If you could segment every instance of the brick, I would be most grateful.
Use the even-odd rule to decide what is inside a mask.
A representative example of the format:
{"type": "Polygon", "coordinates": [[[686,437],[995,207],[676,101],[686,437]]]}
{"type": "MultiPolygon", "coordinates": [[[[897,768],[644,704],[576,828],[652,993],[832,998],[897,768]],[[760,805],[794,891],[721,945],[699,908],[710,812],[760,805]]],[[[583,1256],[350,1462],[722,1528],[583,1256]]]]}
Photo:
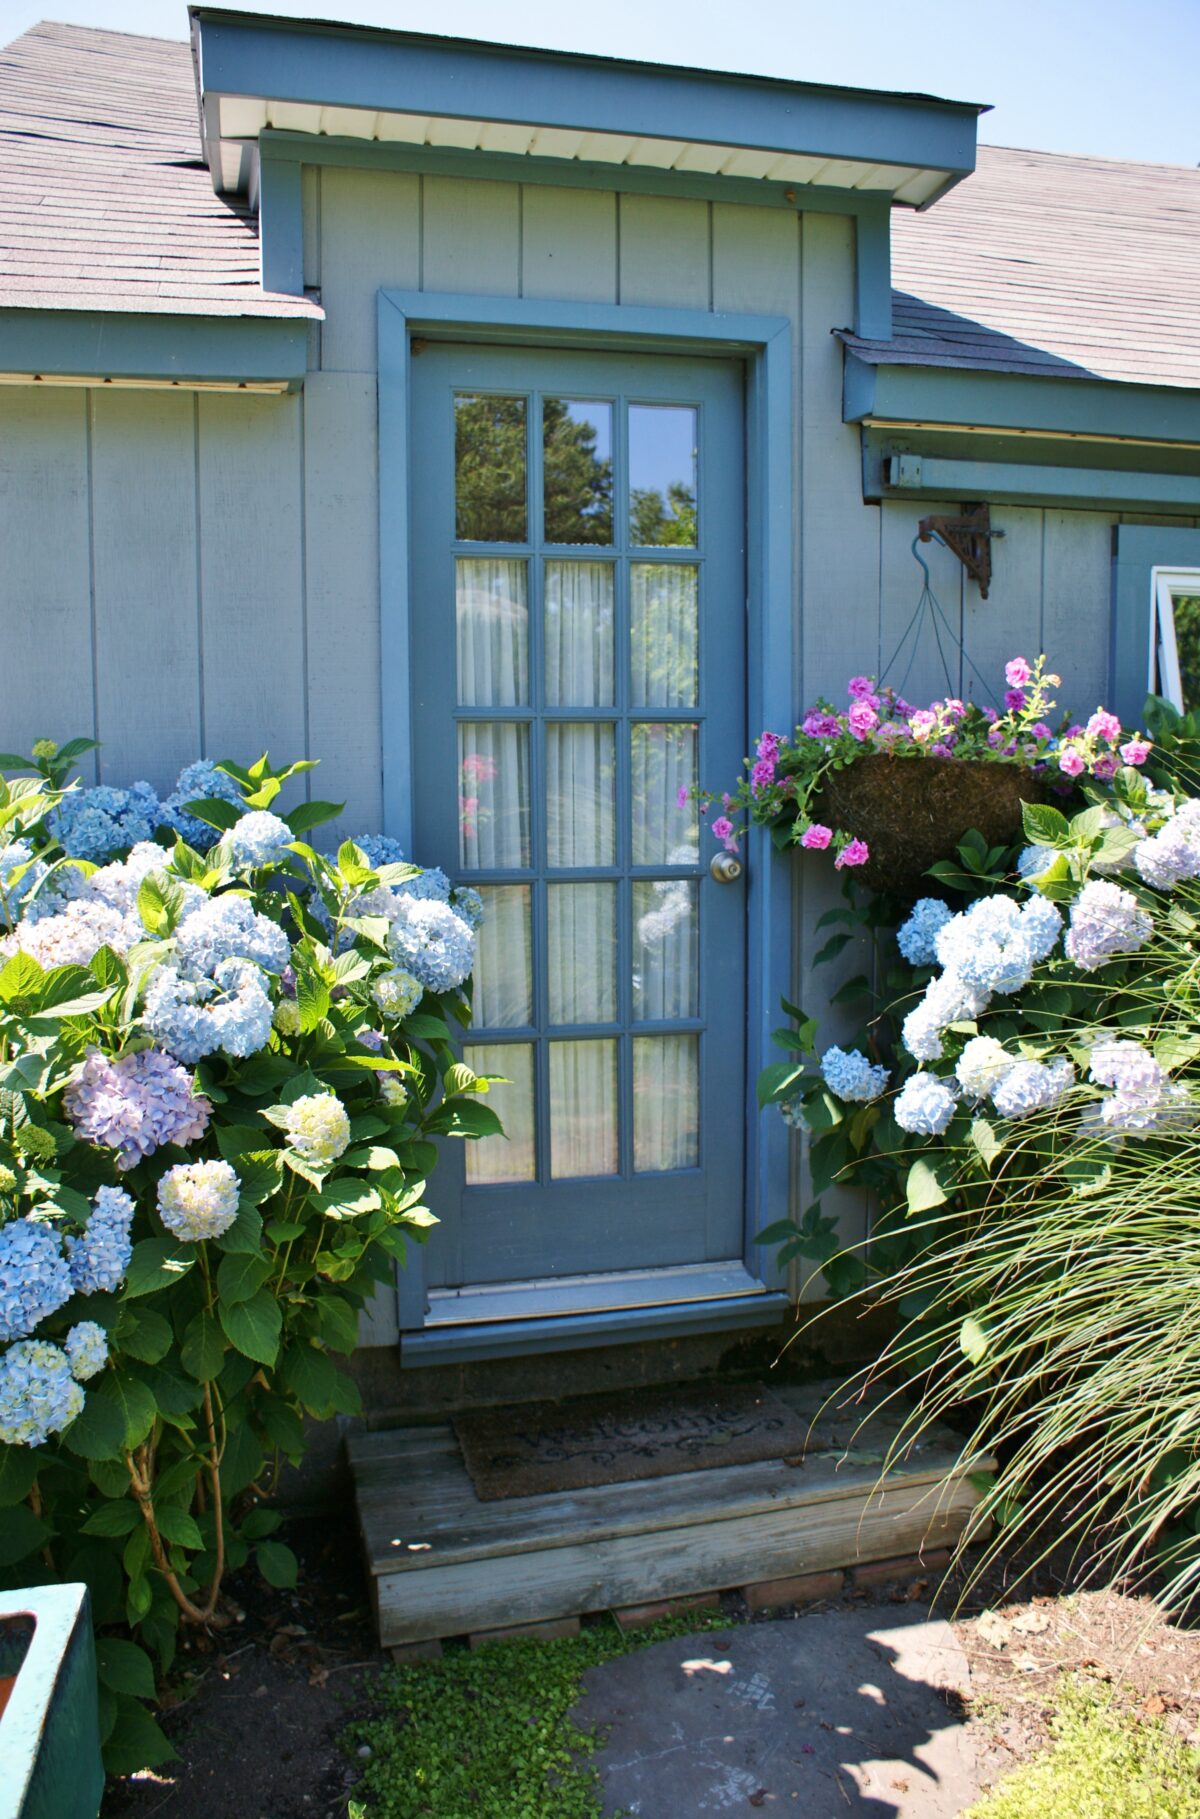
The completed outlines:
{"type": "Polygon", "coordinates": [[[750,1611],[756,1611],[835,1598],[841,1594],[844,1584],[844,1574],[840,1571],[826,1571],[754,1583],[743,1588],[743,1594],[750,1611]]]}
{"type": "Polygon", "coordinates": [[[400,1665],[440,1659],[443,1653],[443,1642],[439,1639],[428,1639],[390,1647],[389,1652],[393,1661],[400,1665]]]}
{"type": "Polygon", "coordinates": [[[579,1617],[565,1617],[560,1619],[530,1622],[481,1632],[472,1632],[469,1637],[470,1645],[473,1649],[487,1643],[499,1640],[530,1639],[547,1641],[579,1635],[580,1623],[579,1617]]]}
{"type": "Polygon", "coordinates": [[[689,1613],[720,1609],[720,1595],[716,1591],[660,1601],[616,1610],[612,1613],[623,1634],[640,1630],[666,1617],[689,1613]]]}
{"type": "Polygon", "coordinates": [[[853,1568],[854,1585],[859,1588],[871,1588],[887,1585],[899,1580],[921,1576],[944,1570],[952,1557],[948,1549],[935,1549],[921,1556],[911,1556],[888,1560],[862,1563],[853,1568]]]}

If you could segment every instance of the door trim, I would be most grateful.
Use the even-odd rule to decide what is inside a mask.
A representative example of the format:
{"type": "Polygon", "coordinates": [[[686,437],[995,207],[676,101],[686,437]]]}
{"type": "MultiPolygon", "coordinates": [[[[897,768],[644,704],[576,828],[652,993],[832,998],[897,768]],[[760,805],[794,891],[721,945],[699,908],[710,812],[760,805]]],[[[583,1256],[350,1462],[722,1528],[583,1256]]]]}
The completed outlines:
{"type": "MultiPolygon", "coordinates": [[[[792,323],[785,317],[381,289],[378,298],[379,462],[383,829],[412,851],[414,717],[395,708],[411,702],[410,461],[410,337],[661,354],[743,356],[746,362],[747,628],[748,725],[752,728],[790,725],[793,666],[793,598],[792,323]]],[[[770,1033],[791,983],[792,945],[790,869],[774,855],[766,829],[748,834],[745,1265],[759,1292],[745,1299],[754,1312],[778,1318],[784,1277],[755,1235],[789,1205],[789,1133],[782,1120],[757,1109],[755,1078],[771,1058],[770,1033]]],[[[641,1331],[657,1316],[666,1330],[678,1331],[681,1303],[516,1324],[542,1333],[541,1348],[583,1343],[576,1332],[558,1336],[549,1329],[603,1322],[608,1343],[623,1337],[620,1323],[634,1316],[641,1331]]],[[[428,1305],[420,1247],[415,1244],[398,1276],[399,1320],[375,1317],[367,1342],[389,1343],[405,1328],[422,1326],[428,1305]]],[[[480,1324],[440,1334],[439,1356],[450,1356],[455,1338],[470,1333],[474,1356],[485,1356],[489,1327],[480,1324]]],[[[729,1313],[742,1298],[683,1304],[704,1331],[718,1307],[729,1313]]],[[[405,1341],[415,1351],[428,1351],[427,1331],[405,1341]]],[[[496,1350],[509,1349],[498,1323],[490,1329],[496,1350]]]]}

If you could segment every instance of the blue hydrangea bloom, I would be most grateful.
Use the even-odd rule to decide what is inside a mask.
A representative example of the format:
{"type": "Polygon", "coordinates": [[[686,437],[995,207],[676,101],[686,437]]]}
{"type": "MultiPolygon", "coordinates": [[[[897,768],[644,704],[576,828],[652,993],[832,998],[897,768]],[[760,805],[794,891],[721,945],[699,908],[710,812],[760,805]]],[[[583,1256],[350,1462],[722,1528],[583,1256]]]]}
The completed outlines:
{"type": "Polygon", "coordinates": [[[80,1383],[98,1374],[104,1367],[108,1358],[108,1342],[105,1330],[95,1321],[83,1321],[72,1326],[66,1335],[64,1346],[72,1374],[80,1383]]]}
{"type": "Polygon", "coordinates": [[[272,864],[284,857],[289,844],[295,837],[287,823],[281,818],[267,811],[257,810],[243,815],[232,829],[223,837],[234,866],[253,868],[272,864]]]}
{"type": "Polygon", "coordinates": [[[897,940],[903,957],[914,966],[935,965],[937,958],[935,943],[937,933],[952,919],[952,911],[943,901],[924,896],[915,903],[909,916],[897,931],[897,940]]]}
{"type": "Polygon", "coordinates": [[[999,895],[981,899],[946,923],[935,938],[936,955],[946,969],[955,971],[967,985],[981,992],[1013,993],[1029,982],[1036,957],[1032,935],[1022,919],[1022,907],[1013,900],[999,895]]]}
{"type": "Polygon", "coordinates": [[[67,1356],[59,1347],[44,1341],[26,1340],[14,1345],[0,1358],[0,1441],[10,1445],[41,1446],[52,1434],[64,1430],[84,1408],[85,1394],[72,1376],[67,1356]]]}
{"type": "Polygon", "coordinates": [[[440,867],[428,868],[390,888],[399,893],[420,900],[448,902],[451,894],[450,880],[440,867]]]}
{"type": "Polygon", "coordinates": [[[1151,918],[1139,905],[1132,893],[1107,880],[1092,880],[1085,885],[1071,908],[1070,925],[1064,945],[1068,956],[1082,971],[1094,971],[1111,957],[1136,951],[1149,939],[1153,927],[1151,918]]]}
{"type": "Polygon", "coordinates": [[[1063,928],[1063,917],[1056,905],[1048,899],[1039,895],[1034,895],[1021,908],[1021,925],[1026,938],[1030,941],[1036,961],[1044,960],[1053,952],[1063,928]]]}
{"type": "Polygon", "coordinates": [[[149,840],[160,818],[160,806],[156,794],[146,781],[138,781],[128,789],[100,786],[68,793],[50,815],[48,825],[53,836],[70,856],[99,862],[139,842],[149,840]]]}
{"type": "Polygon", "coordinates": [[[207,899],[181,920],[176,931],[177,966],[192,979],[212,978],[220,962],[234,958],[251,961],[271,973],[281,973],[290,960],[290,945],[283,929],[268,917],[256,911],[248,898],[233,893],[207,899]]]}
{"type": "Polygon", "coordinates": [[[123,1189],[103,1185],[94,1196],[93,1209],[82,1236],[68,1236],[65,1241],[72,1285],[76,1291],[85,1294],[115,1291],[123,1280],[132,1254],[131,1229],[135,1210],[133,1200],[123,1189]]]}
{"type": "Polygon", "coordinates": [[[1058,848],[1034,843],[1024,848],[1018,858],[1017,867],[1019,877],[1025,882],[1030,882],[1048,869],[1058,856],[1058,848]]]}
{"type": "Polygon", "coordinates": [[[953,1088],[938,1076],[924,1072],[919,1072],[909,1077],[893,1105],[893,1114],[899,1127],[912,1135],[941,1136],[951,1121],[957,1105],[953,1088]]]}
{"type": "Polygon", "coordinates": [[[390,951],[397,964],[409,972],[430,992],[441,993],[461,985],[470,974],[474,961],[474,935],[467,922],[444,902],[399,895],[396,916],[389,939],[390,951]]]}
{"type": "Polygon", "coordinates": [[[200,760],[188,766],[181,772],[173,790],[160,806],[160,825],[170,826],[195,850],[206,853],[220,837],[220,831],[187,811],[184,805],[190,802],[218,799],[240,808],[244,800],[243,793],[236,780],[216,767],[211,760],[200,760]]]}
{"type": "Polygon", "coordinates": [[[32,889],[46,873],[47,868],[41,861],[34,861],[33,848],[25,840],[16,840],[0,848],[0,925],[12,926],[16,920],[19,907],[32,889]],[[21,877],[14,881],[13,874],[26,867],[21,877]]]}
{"type": "Polygon", "coordinates": [[[162,966],[155,975],[145,999],[144,1021],[153,1038],[178,1061],[189,1065],[220,1049],[232,1057],[243,1058],[266,1047],[272,1027],[272,1005],[259,967],[239,959],[226,959],[217,964],[212,980],[187,978],[174,967],[162,966]]]}
{"type": "Polygon", "coordinates": [[[68,1301],[72,1292],[71,1274],[63,1256],[61,1238],[51,1226],[23,1217],[0,1227],[0,1341],[27,1337],[45,1319],[68,1301]]]}
{"type": "Polygon", "coordinates": [[[1074,1069],[1069,1061],[1061,1060],[1049,1065],[1029,1060],[1017,1062],[1007,1070],[993,1088],[991,1098],[996,1110],[1003,1117],[1014,1120],[1024,1118],[1037,1111],[1053,1108],[1074,1082],[1074,1069]]]}
{"type": "Polygon", "coordinates": [[[844,1101],[852,1103],[870,1101],[885,1091],[890,1077],[888,1070],[881,1066],[874,1065],[857,1049],[847,1052],[833,1045],[823,1055],[820,1066],[823,1079],[830,1092],[844,1101]]]}
{"type": "Polygon", "coordinates": [[[477,932],[484,919],[485,911],[484,902],[480,892],[472,887],[458,886],[453,889],[450,900],[452,908],[465,919],[473,932],[477,932]]]}
{"type": "Polygon", "coordinates": [[[380,834],[356,834],[351,836],[353,844],[361,850],[369,866],[375,869],[385,865],[404,863],[406,856],[400,842],[391,837],[380,834]]]}

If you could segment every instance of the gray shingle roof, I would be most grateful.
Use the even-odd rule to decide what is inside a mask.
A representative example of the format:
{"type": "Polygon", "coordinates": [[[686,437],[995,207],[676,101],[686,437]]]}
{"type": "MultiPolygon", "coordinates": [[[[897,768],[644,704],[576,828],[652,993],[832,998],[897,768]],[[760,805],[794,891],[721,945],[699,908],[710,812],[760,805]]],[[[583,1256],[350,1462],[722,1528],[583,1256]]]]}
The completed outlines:
{"type": "Polygon", "coordinates": [[[195,84],[189,47],[181,43],[44,22],[0,52],[0,307],[280,317],[319,316],[318,306],[302,298],[263,292],[260,284],[257,221],[246,208],[217,197],[201,157],[195,84]]]}
{"type": "Polygon", "coordinates": [[[884,344],[843,335],[846,344],[869,359],[899,364],[939,365],[1189,388],[1200,387],[1200,170],[980,146],[977,171],[926,213],[893,212],[894,339],[884,344]]]}

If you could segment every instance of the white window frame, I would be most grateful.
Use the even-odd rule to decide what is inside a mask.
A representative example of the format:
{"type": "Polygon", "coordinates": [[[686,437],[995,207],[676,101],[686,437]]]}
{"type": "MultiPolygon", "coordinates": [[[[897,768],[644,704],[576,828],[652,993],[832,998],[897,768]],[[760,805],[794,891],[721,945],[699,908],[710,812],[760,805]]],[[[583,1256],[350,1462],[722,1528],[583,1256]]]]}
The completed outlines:
{"type": "Polygon", "coordinates": [[[1177,593],[1200,595],[1200,568],[1155,567],[1151,571],[1150,647],[1148,654],[1148,686],[1151,691],[1162,696],[1181,713],[1185,711],[1174,619],[1174,598],[1177,593]]]}

